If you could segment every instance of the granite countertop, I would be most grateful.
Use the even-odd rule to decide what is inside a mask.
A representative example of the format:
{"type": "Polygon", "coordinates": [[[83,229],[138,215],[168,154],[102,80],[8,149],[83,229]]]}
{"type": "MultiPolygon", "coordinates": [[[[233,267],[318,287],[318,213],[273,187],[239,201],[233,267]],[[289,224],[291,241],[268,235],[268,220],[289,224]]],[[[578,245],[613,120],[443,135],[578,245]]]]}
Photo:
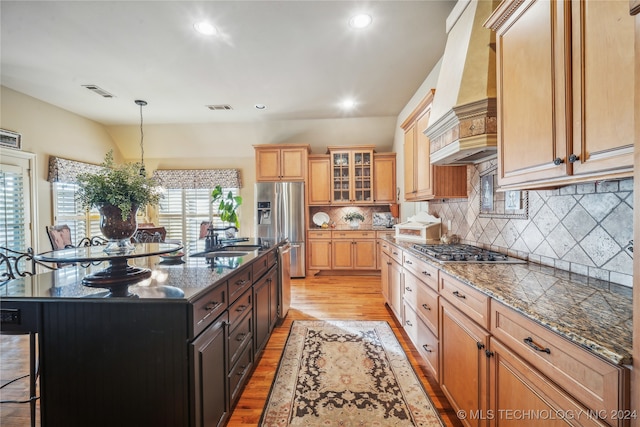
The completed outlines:
{"type": "Polygon", "coordinates": [[[319,226],[312,226],[308,228],[308,230],[317,231],[317,230],[336,231],[387,231],[395,233],[395,227],[372,226],[371,224],[361,224],[359,228],[353,228],[348,225],[336,225],[335,227],[323,228],[319,226]]]}
{"type": "Polygon", "coordinates": [[[572,342],[617,365],[631,364],[632,356],[632,289],[624,286],[602,281],[534,263],[515,264],[487,263],[453,263],[441,264],[431,260],[412,248],[413,242],[397,240],[391,236],[385,239],[394,244],[478,290],[564,337],[572,342]]]}
{"type": "MultiPolygon", "coordinates": [[[[204,256],[192,256],[186,255],[180,260],[168,261],[158,256],[129,259],[129,265],[152,269],[152,277],[130,285],[128,289],[137,298],[130,298],[131,302],[139,302],[154,299],[181,302],[195,300],[211,286],[221,282],[269,251],[274,250],[277,246],[249,251],[247,255],[235,257],[222,258],[222,263],[214,264],[204,256]]],[[[108,291],[103,288],[94,288],[82,285],[82,280],[86,275],[107,268],[109,264],[105,262],[92,265],[67,266],[59,269],[10,281],[0,286],[0,299],[24,299],[46,301],[81,298],[86,299],[98,298],[103,300],[108,291]]],[[[204,242],[200,243],[190,252],[194,254],[204,251],[204,242]]],[[[254,241],[242,242],[248,245],[254,241]]],[[[114,297],[114,301],[123,299],[114,297]]]]}

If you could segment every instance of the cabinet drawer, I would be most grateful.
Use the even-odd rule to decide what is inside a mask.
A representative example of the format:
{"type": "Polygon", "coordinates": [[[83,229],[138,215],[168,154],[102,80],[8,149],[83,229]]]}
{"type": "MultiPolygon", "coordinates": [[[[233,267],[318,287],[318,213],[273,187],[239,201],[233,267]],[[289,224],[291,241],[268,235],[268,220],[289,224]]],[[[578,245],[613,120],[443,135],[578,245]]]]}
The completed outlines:
{"type": "Polygon", "coordinates": [[[438,291],[438,280],[439,268],[432,266],[409,253],[406,250],[403,254],[403,266],[408,270],[412,272],[435,291],[438,291]]]}
{"type": "Polygon", "coordinates": [[[236,321],[242,317],[246,311],[252,308],[253,295],[251,291],[248,291],[238,298],[229,308],[229,315],[230,329],[235,328],[236,321]]]}
{"type": "Polygon", "coordinates": [[[405,275],[404,299],[414,310],[433,332],[437,337],[438,325],[438,294],[417,277],[410,273],[405,275]]]}
{"type": "Polygon", "coordinates": [[[228,376],[230,395],[230,407],[233,407],[239,397],[243,387],[251,372],[253,364],[253,350],[251,345],[249,345],[244,349],[235,366],[233,366],[228,376]]]}
{"type": "Polygon", "coordinates": [[[349,230],[343,231],[337,231],[333,230],[332,233],[332,239],[355,239],[372,238],[372,239],[376,237],[375,231],[353,231],[349,230]]]}
{"type": "Polygon", "coordinates": [[[252,268],[247,267],[232,276],[228,279],[229,297],[229,302],[231,303],[243,293],[247,289],[252,285],[252,268]]]}
{"type": "Polygon", "coordinates": [[[403,251],[394,245],[383,241],[382,246],[382,251],[388,255],[395,260],[398,264],[402,265],[403,263],[403,251]]]}
{"type": "Polygon", "coordinates": [[[254,281],[259,279],[263,274],[267,272],[272,265],[275,264],[275,255],[273,251],[271,251],[260,258],[253,263],[252,264],[252,272],[253,276],[252,277],[254,281]]]}
{"type": "Polygon", "coordinates": [[[420,321],[418,323],[418,340],[415,345],[434,375],[435,379],[439,381],[439,340],[429,327],[420,321]]]}
{"type": "Polygon", "coordinates": [[[228,296],[227,281],[219,285],[194,302],[190,307],[192,322],[192,329],[190,338],[194,338],[198,335],[221,314],[228,308],[228,296]]]}
{"type": "Polygon", "coordinates": [[[313,239],[331,239],[333,233],[329,230],[309,230],[308,233],[308,238],[313,239]]]}
{"type": "Polygon", "coordinates": [[[252,312],[248,311],[244,317],[236,322],[230,329],[228,339],[229,364],[232,365],[236,362],[245,346],[251,344],[253,336],[253,321],[252,312]]]}
{"type": "Polygon", "coordinates": [[[489,330],[490,306],[490,297],[478,291],[446,274],[440,274],[440,295],[447,300],[479,325],[485,329],[489,330]]]}
{"type": "Polygon", "coordinates": [[[395,230],[394,232],[392,228],[391,230],[393,231],[376,231],[376,238],[381,239],[387,236],[393,237],[394,235],[395,237],[395,230]]]}
{"type": "Polygon", "coordinates": [[[492,311],[491,333],[513,351],[588,407],[597,411],[604,410],[608,414],[620,409],[628,409],[628,404],[624,398],[628,385],[628,370],[608,363],[535,322],[499,303],[493,303],[492,311]]]}

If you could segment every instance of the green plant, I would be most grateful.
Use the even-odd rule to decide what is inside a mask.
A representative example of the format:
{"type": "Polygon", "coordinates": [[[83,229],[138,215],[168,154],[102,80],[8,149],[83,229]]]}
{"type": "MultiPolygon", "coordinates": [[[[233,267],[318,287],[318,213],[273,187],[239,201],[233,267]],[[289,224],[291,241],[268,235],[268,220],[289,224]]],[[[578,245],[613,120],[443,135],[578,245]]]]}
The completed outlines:
{"type": "Polygon", "coordinates": [[[157,205],[161,197],[161,193],[156,190],[156,184],[154,180],[141,174],[141,163],[133,163],[115,164],[112,149],[106,155],[100,171],[96,173],[84,173],[78,174],[77,181],[79,188],[77,195],[77,199],[85,209],[110,204],[118,207],[121,211],[123,220],[128,217],[134,205],[142,208],[148,205],[157,205]]]}
{"type": "Polygon", "coordinates": [[[348,221],[350,222],[355,220],[364,221],[365,219],[363,215],[359,212],[355,212],[353,211],[348,213],[342,218],[346,221],[348,221]]]}
{"type": "Polygon", "coordinates": [[[242,196],[233,196],[233,193],[230,191],[225,195],[221,186],[217,185],[212,192],[212,203],[217,203],[220,214],[220,218],[222,221],[234,224],[236,228],[239,228],[239,219],[236,210],[242,203],[242,196]]]}

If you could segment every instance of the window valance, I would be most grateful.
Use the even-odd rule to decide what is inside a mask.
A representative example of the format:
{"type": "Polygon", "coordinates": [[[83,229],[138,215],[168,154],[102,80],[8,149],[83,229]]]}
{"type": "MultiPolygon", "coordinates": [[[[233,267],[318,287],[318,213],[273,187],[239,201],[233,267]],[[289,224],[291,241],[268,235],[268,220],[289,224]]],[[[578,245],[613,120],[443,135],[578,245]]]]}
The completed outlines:
{"type": "Polygon", "coordinates": [[[241,188],[240,170],[236,169],[207,169],[205,170],[157,170],[153,172],[153,177],[163,188],[178,189],[210,189],[218,185],[224,188],[241,188]]]}
{"type": "Polygon", "coordinates": [[[83,173],[98,173],[102,168],[102,166],[83,162],[60,158],[61,157],[49,156],[49,167],[48,182],[76,183],[78,174],[83,173]]]}

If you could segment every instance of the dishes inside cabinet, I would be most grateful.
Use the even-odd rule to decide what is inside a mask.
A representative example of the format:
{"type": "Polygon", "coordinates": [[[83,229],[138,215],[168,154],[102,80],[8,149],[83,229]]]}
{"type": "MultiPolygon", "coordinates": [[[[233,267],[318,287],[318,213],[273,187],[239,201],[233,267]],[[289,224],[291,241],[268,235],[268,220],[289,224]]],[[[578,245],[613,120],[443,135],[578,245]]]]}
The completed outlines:
{"type": "Polygon", "coordinates": [[[321,227],[324,223],[328,224],[330,220],[330,218],[328,214],[324,212],[317,212],[317,213],[313,215],[313,221],[316,226],[321,227]]]}

